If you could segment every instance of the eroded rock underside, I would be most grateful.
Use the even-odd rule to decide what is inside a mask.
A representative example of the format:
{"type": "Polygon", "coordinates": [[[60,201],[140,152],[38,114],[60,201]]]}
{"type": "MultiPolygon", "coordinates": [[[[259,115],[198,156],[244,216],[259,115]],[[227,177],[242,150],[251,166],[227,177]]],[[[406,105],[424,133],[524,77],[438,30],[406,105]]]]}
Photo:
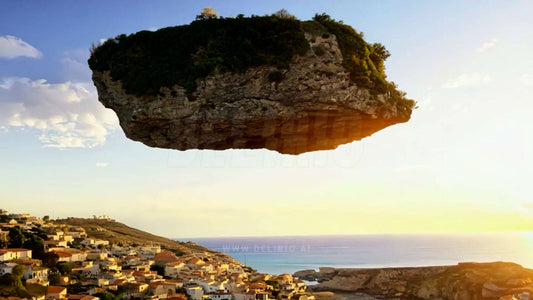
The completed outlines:
{"type": "Polygon", "coordinates": [[[368,90],[359,88],[350,79],[342,64],[342,56],[334,34],[326,38],[305,34],[311,49],[303,56],[295,56],[287,70],[280,70],[272,66],[251,67],[241,74],[219,72],[197,81],[197,90],[191,94],[178,85],[161,88],[159,95],[138,96],[127,94],[119,82],[112,80],[109,71],[93,71],[93,79],[101,102],[116,112],[126,136],[149,146],[182,150],[193,149],[252,149],[265,148],[287,154],[298,154],[311,151],[334,149],[340,145],[364,138],[388,126],[409,120],[412,108],[400,105],[389,94],[371,95],[368,90]]]}
{"type": "Polygon", "coordinates": [[[418,267],[410,268],[356,269],[345,269],[321,268],[319,272],[312,270],[299,271],[293,275],[303,280],[318,281],[319,284],[310,286],[314,291],[353,292],[365,293],[381,299],[445,299],[464,300],[487,299],[513,299],[511,295],[533,293],[533,270],[524,268],[519,265],[512,263],[498,262],[494,263],[461,263],[455,266],[418,267]]]}

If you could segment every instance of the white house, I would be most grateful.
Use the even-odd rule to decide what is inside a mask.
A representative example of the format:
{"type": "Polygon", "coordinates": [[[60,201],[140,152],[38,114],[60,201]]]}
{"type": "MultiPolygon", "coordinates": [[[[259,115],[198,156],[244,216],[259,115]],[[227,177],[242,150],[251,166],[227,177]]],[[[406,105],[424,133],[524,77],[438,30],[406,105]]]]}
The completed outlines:
{"type": "Polygon", "coordinates": [[[9,248],[7,249],[0,249],[0,261],[8,261],[16,259],[32,258],[32,251],[27,249],[17,248],[9,248]]]}
{"type": "Polygon", "coordinates": [[[192,258],[188,261],[187,262],[187,266],[192,269],[197,269],[206,264],[202,259],[195,257],[193,258],[192,258]]]}
{"type": "Polygon", "coordinates": [[[23,275],[23,278],[27,280],[30,279],[36,279],[44,281],[48,281],[48,268],[33,266],[28,266],[25,271],[23,275]]]}
{"type": "Polygon", "coordinates": [[[93,250],[95,251],[91,251],[87,252],[87,259],[90,260],[96,261],[97,260],[103,260],[107,258],[108,257],[108,253],[103,251],[99,251],[93,250]]]}
{"type": "Polygon", "coordinates": [[[87,258],[87,253],[84,252],[77,249],[69,248],[64,248],[66,249],[57,250],[53,250],[53,252],[57,254],[59,257],[59,261],[70,262],[76,262],[85,261],[87,258]]]}
{"type": "Polygon", "coordinates": [[[4,275],[5,274],[11,274],[14,267],[18,265],[15,263],[11,263],[7,262],[9,263],[4,263],[0,264],[0,276],[4,275]]]}
{"type": "Polygon", "coordinates": [[[131,265],[131,269],[135,270],[136,271],[141,271],[146,272],[150,271],[150,263],[148,262],[146,262],[143,264],[132,266],[131,265]]]}
{"type": "Polygon", "coordinates": [[[109,259],[109,258],[106,260],[98,261],[98,263],[104,270],[117,271],[121,271],[122,267],[113,259],[109,259]]]}
{"type": "Polygon", "coordinates": [[[71,242],[72,242],[74,238],[73,237],[72,235],[63,235],[62,238],[62,240],[68,242],[66,243],[71,242]]]}
{"type": "Polygon", "coordinates": [[[95,264],[94,265],[92,261],[85,261],[87,262],[83,262],[81,267],[76,268],[72,268],[72,272],[75,273],[80,273],[84,275],[85,276],[95,276],[99,274],[100,272],[100,266],[99,264],[95,264]]]}
{"type": "Polygon", "coordinates": [[[168,277],[174,278],[178,278],[180,272],[185,266],[186,265],[182,262],[170,262],[166,264],[165,265],[164,275],[168,277]]]}
{"type": "Polygon", "coordinates": [[[72,254],[66,252],[60,251],[52,251],[59,257],[58,262],[70,262],[72,257],[72,254]]]}
{"type": "Polygon", "coordinates": [[[65,248],[69,245],[68,244],[66,241],[62,240],[48,240],[44,242],[45,249],[55,248],[57,247],[61,248],[65,248]]]}
{"type": "Polygon", "coordinates": [[[214,292],[206,293],[206,296],[209,298],[207,299],[216,300],[232,300],[232,295],[230,292],[224,291],[217,291],[219,292],[214,292]]]}
{"type": "Polygon", "coordinates": [[[107,246],[109,245],[109,241],[105,240],[96,239],[95,241],[94,239],[94,246],[107,246]]]}
{"type": "Polygon", "coordinates": [[[212,293],[216,292],[225,291],[225,287],[224,284],[213,280],[205,281],[199,279],[195,279],[194,282],[195,283],[203,288],[204,291],[208,293],[212,293]]]}
{"type": "Polygon", "coordinates": [[[156,254],[161,252],[161,247],[157,245],[158,246],[145,246],[141,247],[140,252],[141,256],[144,258],[153,258],[155,255],[156,254]]]}
{"type": "Polygon", "coordinates": [[[208,264],[206,265],[202,265],[200,269],[205,272],[207,273],[215,271],[214,270],[214,266],[212,264],[208,264]]]}
{"type": "Polygon", "coordinates": [[[95,247],[100,246],[100,245],[105,246],[109,245],[109,241],[105,240],[95,239],[89,238],[85,238],[84,240],[79,243],[85,246],[91,246],[95,247]]]}
{"type": "Polygon", "coordinates": [[[48,240],[51,241],[58,241],[60,240],[60,236],[56,234],[48,234],[47,237],[48,240]]]}
{"type": "Polygon", "coordinates": [[[186,292],[192,299],[193,300],[203,300],[204,292],[201,286],[195,285],[197,286],[189,286],[185,288],[186,292]]]}
{"type": "Polygon", "coordinates": [[[150,289],[154,295],[155,296],[159,299],[173,296],[176,292],[176,286],[173,284],[162,281],[160,282],[155,282],[150,284],[150,289]]]}

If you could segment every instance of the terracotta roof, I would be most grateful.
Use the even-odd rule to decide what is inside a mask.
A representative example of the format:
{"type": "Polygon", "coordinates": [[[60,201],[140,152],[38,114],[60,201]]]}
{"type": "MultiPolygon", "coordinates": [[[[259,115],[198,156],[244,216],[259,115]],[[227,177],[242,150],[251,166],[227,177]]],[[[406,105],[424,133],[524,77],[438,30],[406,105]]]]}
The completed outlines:
{"type": "Polygon", "coordinates": [[[72,257],[72,254],[66,252],[60,251],[52,251],[56,254],[61,258],[62,257],[72,257]]]}
{"type": "Polygon", "coordinates": [[[47,295],[50,294],[58,294],[64,292],[66,292],[66,288],[65,287],[57,286],[48,286],[47,291],[47,295]]]}
{"type": "Polygon", "coordinates": [[[148,284],[139,282],[127,282],[123,285],[131,286],[140,287],[140,286],[144,286],[144,285],[148,286],[148,284]]]}
{"type": "Polygon", "coordinates": [[[9,252],[23,252],[32,251],[28,249],[18,248],[8,248],[6,249],[0,249],[0,254],[3,254],[9,252]]]}
{"type": "Polygon", "coordinates": [[[124,279],[117,279],[112,283],[115,285],[121,285],[125,283],[127,281],[124,279]]]}
{"type": "Polygon", "coordinates": [[[266,288],[266,283],[262,282],[255,282],[251,283],[247,286],[251,289],[262,289],[266,288]]]}
{"type": "Polygon", "coordinates": [[[195,258],[197,257],[191,259],[187,262],[190,264],[205,264],[205,262],[199,258],[195,258]]]}
{"type": "Polygon", "coordinates": [[[163,251],[154,255],[154,260],[165,261],[175,261],[179,260],[177,256],[173,253],[170,251],[163,251]]]}

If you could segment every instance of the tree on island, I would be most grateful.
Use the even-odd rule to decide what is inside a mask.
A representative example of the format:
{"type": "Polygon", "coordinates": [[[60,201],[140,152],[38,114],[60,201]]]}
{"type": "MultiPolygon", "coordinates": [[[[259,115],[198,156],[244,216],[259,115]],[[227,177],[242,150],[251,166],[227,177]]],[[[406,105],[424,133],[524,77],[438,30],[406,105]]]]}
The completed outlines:
{"type": "Polygon", "coordinates": [[[281,9],[272,15],[280,18],[291,19],[296,19],[296,17],[288,12],[286,9],[281,9]]]}
{"type": "Polygon", "coordinates": [[[200,15],[197,15],[196,18],[198,20],[212,19],[216,19],[218,17],[218,13],[216,11],[215,12],[213,7],[204,7],[203,10],[200,15]]]}

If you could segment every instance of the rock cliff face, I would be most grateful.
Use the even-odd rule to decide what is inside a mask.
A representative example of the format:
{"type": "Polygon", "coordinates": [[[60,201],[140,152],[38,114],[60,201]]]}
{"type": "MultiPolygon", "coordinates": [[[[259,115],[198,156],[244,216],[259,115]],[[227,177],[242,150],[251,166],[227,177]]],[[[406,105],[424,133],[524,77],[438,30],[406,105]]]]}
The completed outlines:
{"type": "Polygon", "coordinates": [[[364,293],[381,298],[420,299],[447,299],[460,300],[497,299],[509,295],[533,292],[533,270],[523,268],[517,264],[497,262],[495,263],[461,263],[455,266],[448,266],[405,268],[361,269],[322,269],[318,272],[311,270],[296,272],[294,276],[304,280],[319,281],[317,285],[310,286],[315,291],[356,292],[364,293]]]}
{"type": "Polygon", "coordinates": [[[197,79],[197,90],[191,94],[178,85],[168,88],[162,87],[158,96],[138,96],[127,94],[118,81],[113,81],[108,71],[93,71],[93,79],[101,102],[116,112],[126,136],[149,146],[182,150],[193,149],[222,149],[237,148],[250,149],[265,148],[287,154],[298,154],[309,151],[333,149],[339,145],[362,139],[388,126],[409,120],[412,108],[398,103],[389,94],[371,95],[368,90],[357,88],[342,65],[342,55],[334,35],[324,37],[305,34],[311,49],[303,56],[294,56],[288,70],[280,70],[271,66],[251,67],[241,74],[216,72],[203,79],[197,79]]]}

